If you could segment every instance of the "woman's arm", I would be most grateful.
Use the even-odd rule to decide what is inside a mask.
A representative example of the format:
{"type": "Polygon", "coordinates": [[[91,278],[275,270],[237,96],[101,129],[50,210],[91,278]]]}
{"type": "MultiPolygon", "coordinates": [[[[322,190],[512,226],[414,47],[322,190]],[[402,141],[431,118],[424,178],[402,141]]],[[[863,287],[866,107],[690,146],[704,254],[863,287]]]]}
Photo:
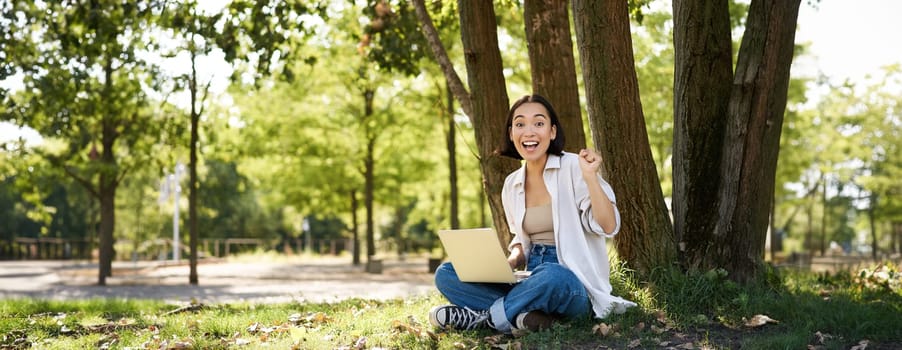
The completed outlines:
{"type": "Polygon", "coordinates": [[[510,254],[508,258],[508,262],[513,270],[525,263],[525,257],[523,253],[523,249],[522,244],[517,244],[513,245],[510,250],[510,254]]]}
{"type": "Polygon", "coordinates": [[[598,178],[598,172],[602,159],[595,151],[584,149],[579,152],[579,161],[583,179],[586,183],[590,198],[592,214],[596,222],[603,228],[605,232],[613,232],[616,227],[616,221],[613,203],[603,190],[598,178]]]}

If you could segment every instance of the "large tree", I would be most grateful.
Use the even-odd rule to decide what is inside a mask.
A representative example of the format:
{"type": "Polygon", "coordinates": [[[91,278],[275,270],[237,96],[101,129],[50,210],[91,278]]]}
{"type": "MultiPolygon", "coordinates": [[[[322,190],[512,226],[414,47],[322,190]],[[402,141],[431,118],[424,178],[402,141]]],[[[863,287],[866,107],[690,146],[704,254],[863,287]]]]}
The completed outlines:
{"type": "Polygon", "coordinates": [[[674,48],[675,52],[674,109],[675,126],[674,147],[674,221],[681,245],[685,245],[684,265],[706,269],[714,267],[724,267],[736,280],[748,280],[755,277],[763,259],[765,238],[774,191],[774,182],[781,130],[786,102],[800,0],[753,0],[750,5],[735,69],[732,69],[731,52],[730,10],[727,1],[693,1],[675,0],[674,5],[674,48]]]}
{"type": "Polygon", "coordinates": [[[605,177],[609,179],[617,195],[617,204],[622,216],[621,232],[615,238],[618,254],[633,268],[644,272],[671,262],[676,250],[666,206],[649,144],[640,99],[631,40],[628,3],[621,1],[573,0],[572,4],[580,58],[585,85],[588,114],[594,142],[603,157],[605,177]]]}
{"type": "Polygon", "coordinates": [[[575,64],[574,51],[571,38],[570,21],[567,1],[551,0],[525,0],[523,17],[530,61],[533,92],[545,96],[552,102],[564,128],[565,146],[566,151],[577,152],[586,146],[586,139],[583,124],[575,64]]]}

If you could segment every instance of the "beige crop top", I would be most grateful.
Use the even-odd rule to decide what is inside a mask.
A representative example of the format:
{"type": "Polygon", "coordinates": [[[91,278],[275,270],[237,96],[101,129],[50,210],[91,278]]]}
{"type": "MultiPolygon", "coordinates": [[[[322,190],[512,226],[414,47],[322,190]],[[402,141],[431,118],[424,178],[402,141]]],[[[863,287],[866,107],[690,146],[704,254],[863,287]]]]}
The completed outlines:
{"type": "Polygon", "coordinates": [[[527,207],[523,223],[523,229],[529,236],[533,244],[555,245],[555,241],[553,227],[553,216],[551,203],[533,207],[527,207]]]}

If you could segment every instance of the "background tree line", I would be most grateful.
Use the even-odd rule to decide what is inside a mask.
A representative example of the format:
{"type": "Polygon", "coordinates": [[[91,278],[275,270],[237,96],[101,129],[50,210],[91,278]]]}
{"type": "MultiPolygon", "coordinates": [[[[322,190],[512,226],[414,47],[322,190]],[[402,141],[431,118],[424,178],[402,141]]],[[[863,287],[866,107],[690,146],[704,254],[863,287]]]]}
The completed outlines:
{"type": "Polygon", "coordinates": [[[159,182],[179,161],[186,164],[184,219],[194,284],[200,238],[255,237],[290,240],[315,233],[317,238],[346,238],[353,241],[352,264],[379,253],[376,242],[390,242],[401,249],[415,241],[434,248],[434,230],[449,227],[495,226],[504,239],[508,234],[500,208],[500,181],[518,165],[493,153],[505,138],[504,121],[510,97],[535,92],[551,97],[567,126],[568,151],[591,146],[603,153],[605,174],[616,190],[625,225],[615,242],[620,258],[641,273],[671,263],[688,268],[726,268],[736,280],[751,280],[763,265],[766,233],[785,233],[783,250],[824,253],[830,240],[851,245],[865,232],[872,254],[898,252],[902,243],[902,212],[899,201],[899,94],[884,88],[899,85],[900,67],[887,67],[885,75],[865,84],[837,84],[824,77],[791,76],[792,57],[805,52],[793,39],[800,1],[702,2],[674,1],[671,8],[644,1],[403,2],[232,1],[221,7],[158,1],[103,1],[24,2],[2,4],[2,120],[37,131],[43,140],[37,146],[16,139],[3,143],[0,237],[83,237],[99,241],[100,285],[111,274],[115,240],[147,241],[171,233],[172,204],[158,205],[159,182]],[[202,73],[210,57],[219,58],[227,69],[202,73]],[[809,90],[824,87],[829,91],[815,103],[808,102],[809,90]],[[227,88],[217,87],[216,78],[228,75],[227,88]],[[313,227],[302,233],[305,217],[313,227]]]}

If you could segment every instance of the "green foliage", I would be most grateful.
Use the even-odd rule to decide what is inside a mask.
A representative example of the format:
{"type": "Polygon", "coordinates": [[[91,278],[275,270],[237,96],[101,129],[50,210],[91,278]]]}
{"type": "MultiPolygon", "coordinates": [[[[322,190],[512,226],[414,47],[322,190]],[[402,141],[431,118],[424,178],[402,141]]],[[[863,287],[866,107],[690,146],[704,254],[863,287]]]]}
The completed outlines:
{"type": "MultiPolygon", "coordinates": [[[[278,72],[281,65],[273,66],[274,62],[288,62],[305,61],[312,62],[313,56],[304,55],[305,51],[301,49],[305,37],[313,32],[315,27],[312,17],[326,18],[327,14],[327,7],[323,2],[302,0],[282,1],[260,1],[236,0],[230,2],[225,14],[219,17],[214,27],[217,31],[214,36],[216,45],[222,50],[228,62],[247,62],[253,66],[251,73],[257,80],[278,72]]],[[[288,81],[294,81],[293,70],[280,70],[288,81]]],[[[237,80],[242,70],[237,70],[232,79],[237,80]]]]}
{"type": "Polygon", "coordinates": [[[365,52],[370,61],[374,62],[382,69],[388,72],[398,72],[412,77],[420,72],[421,60],[426,57],[428,48],[425,38],[419,30],[419,24],[414,13],[413,3],[405,1],[370,0],[361,13],[368,18],[369,23],[364,26],[364,31],[360,38],[360,46],[365,52]]]}

